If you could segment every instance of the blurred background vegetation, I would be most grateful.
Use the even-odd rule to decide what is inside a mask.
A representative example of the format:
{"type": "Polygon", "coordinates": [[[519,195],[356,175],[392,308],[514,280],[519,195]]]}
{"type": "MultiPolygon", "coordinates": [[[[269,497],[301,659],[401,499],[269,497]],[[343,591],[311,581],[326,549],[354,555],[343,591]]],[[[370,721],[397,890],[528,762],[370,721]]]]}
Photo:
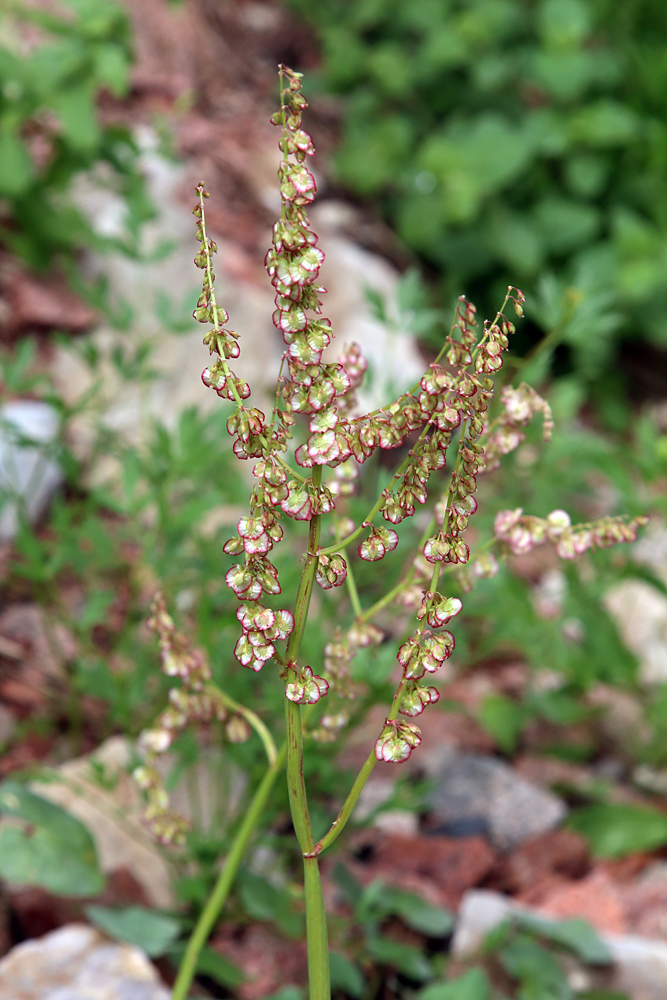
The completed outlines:
{"type": "Polygon", "coordinates": [[[488,314],[510,281],[527,293],[529,323],[519,335],[528,344],[553,331],[554,372],[574,371],[595,397],[624,389],[618,361],[622,347],[631,352],[640,340],[667,351],[667,9],[661,0],[631,0],[620,7],[609,0],[373,0],[325,0],[313,6],[304,0],[287,0],[292,8],[313,24],[322,48],[320,88],[341,97],[345,106],[341,140],[332,162],[339,182],[360,198],[370,199],[422,263],[442,302],[464,290],[488,314]]]}

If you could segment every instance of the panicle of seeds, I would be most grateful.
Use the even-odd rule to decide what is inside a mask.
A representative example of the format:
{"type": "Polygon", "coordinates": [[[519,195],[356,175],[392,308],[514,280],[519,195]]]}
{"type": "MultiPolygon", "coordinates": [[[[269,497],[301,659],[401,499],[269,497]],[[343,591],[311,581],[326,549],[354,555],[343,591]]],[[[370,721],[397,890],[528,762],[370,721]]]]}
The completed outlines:
{"type": "Polygon", "coordinates": [[[593,522],[572,525],[569,515],[564,510],[554,510],[546,518],[524,515],[522,507],[514,510],[499,511],[494,522],[495,537],[506,545],[512,554],[522,554],[547,541],[553,541],[557,555],[565,559],[574,559],[590,550],[609,547],[620,543],[635,542],[639,528],[644,527],[648,522],[648,518],[643,516],[631,518],[606,516],[593,522]]]}
{"type": "Polygon", "coordinates": [[[524,382],[516,389],[507,385],[500,391],[504,409],[492,426],[486,430],[484,444],[484,472],[491,472],[499,467],[502,456],[516,449],[525,439],[524,429],[536,414],[543,413],[543,440],[549,442],[553,429],[553,420],[550,406],[538,393],[524,382]]]}
{"type": "Polygon", "coordinates": [[[184,636],[176,630],[174,623],[167,611],[163,596],[158,593],[153,601],[147,626],[157,634],[161,652],[162,670],[169,678],[178,678],[182,686],[170,689],[168,706],[150,728],[139,736],[138,747],[144,763],[134,771],[134,778],[147,797],[143,818],[158,841],[163,844],[177,846],[183,844],[190,824],[184,817],[169,808],[169,800],[158,765],[160,757],[168,751],[177,737],[192,723],[203,725],[216,720],[224,725],[225,737],[232,742],[243,742],[250,734],[247,721],[235,713],[230,713],[218,689],[210,684],[210,669],[202,652],[193,648],[184,636]]]}

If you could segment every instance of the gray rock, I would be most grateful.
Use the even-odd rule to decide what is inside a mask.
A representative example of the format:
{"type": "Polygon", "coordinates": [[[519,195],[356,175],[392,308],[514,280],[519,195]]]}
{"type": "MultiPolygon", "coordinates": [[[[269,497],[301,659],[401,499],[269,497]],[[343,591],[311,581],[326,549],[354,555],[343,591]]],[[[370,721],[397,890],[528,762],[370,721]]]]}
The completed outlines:
{"type": "Polygon", "coordinates": [[[53,456],[60,422],[56,410],[47,403],[30,400],[13,400],[0,407],[0,540],[9,540],[16,534],[20,513],[24,512],[30,522],[37,520],[63,479],[61,471],[53,456]]]}
{"type": "Polygon", "coordinates": [[[0,961],[0,1000],[169,1000],[169,991],[161,984],[156,970],[142,952],[132,945],[111,943],[96,930],[83,924],[70,924],[40,938],[18,945],[0,961]]]}
{"type": "MultiPolygon", "coordinates": [[[[599,935],[610,951],[615,966],[610,988],[621,992],[625,991],[631,1000],[663,1000],[667,994],[667,942],[637,936],[615,935],[599,935]]],[[[494,892],[483,890],[469,890],[463,898],[452,944],[452,954],[462,957],[476,952],[491,931],[514,914],[535,912],[514,903],[508,898],[494,892]]]]}
{"type": "Polygon", "coordinates": [[[563,801],[554,794],[538,787],[521,777],[505,762],[495,758],[472,754],[458,754],[444,746],[428,763],[429,775],[436,782],[429,799],[440,832],[454,836],[472,832],[487,832],[494,844],[501,849],[510,849],[528,838],[557,826],[565,817],[567,809],[563,801]]]}

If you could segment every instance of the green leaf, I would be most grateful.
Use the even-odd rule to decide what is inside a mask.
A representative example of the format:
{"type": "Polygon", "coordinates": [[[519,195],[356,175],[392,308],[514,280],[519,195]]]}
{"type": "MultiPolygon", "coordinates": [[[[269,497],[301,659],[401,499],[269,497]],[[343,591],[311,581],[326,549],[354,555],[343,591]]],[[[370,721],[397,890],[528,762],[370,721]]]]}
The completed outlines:
{"type": "Polygon", "coordinates": [[[648,851],[667,845],[667,814],[647,807],[638,807],[621,804],[596,804],[577,810],[569,817],[567,824],[570,828],[582,834],[587,840],[593,854],[604,857],[617,857],[639,851],[648,851]]]}
{"type": "Polygon", "coordinates": [[[446,935],[452,930],[454,923],[454,917],[447,909],[430,904],[417,895],[407,891],[390,887],[385,887],[381,902],[382,908],[387,914],[392,913],[398,915],[406,925],[430,937],[442,937],[446,935]]]}
{"type": "Polygon", "coordinates": [[[12,132],[2,131],[0,135],[0,195],[11,197],[23,194],[29,187],[32,180],[33,172],[32,162],[23,140],[17,135],[12,132]]]}
{"type": "Polygon", "coordinates": [[[563,921],[553,921],[536,916],[519,914],[516,919],[521,926],[544,938],[569,950],[587,964],[596,965],[606,965],[612,962],[613,958],[608,947],[600,938],[592,926],[582,919],[575,919],[563,921]]]}
{"type": "Polygon", "coordinates": [[[301,987],[294,985],[288,985],[266,998],[266,1000],[304,1000],[304,992],[301,987]]]}
{"type": "MultiPolygon", "coordinates": [[[[244,973],[232,963],[209,947],[205,946],[200,954],[197,965],[197,972],[209,976],[225,987],[235,989],[245,981],[244,973]]],[[[175,964],[179,964],[185,952],[186,945],[182,943],[170,948],[169,955],[175,964]]]]}
{"type": "Polygon", "coordinates": [[[332,877],[336,884],[342,891],[347,901],[354,906],[358,905],[361,899],[363,890],[361,886],[351,873],[348,868],[338,861],[334,868],[332,877]]]}
{"type": "Polygon", "coordinates": [[[483,701],[478,712],[478,719],[484,727],[494,738],[499,747],[506,753],[512,753],[516,747],[523,727],[527,719],[527,711],[526,706],[518,703],[502,695],[489,695],[483,701]]]}
{"type": "Polygon", "coordinates": [[[76,150],[90,152],[99,144],[100,132],[96,116],[94,93],[94,89],[91,82],[87,81],[53,96],[52,105],[60,120],[65,137],[76,150]]]}
{"type": "Polygon", "coordinates": [[[433,983],[426,987],[417,994],[417,1000],[490,1000],[491,994],[490,982],[484,970],[479,968],[473,968],[454,980],[442,983],[433,983]]]}
{"type": "Polygon", "coordinates": [[[16,823],[5,823],[0,830],[0,876],[20,884],[37,885],[61,895],[87,896],[97,894],[104,886],[104,877],[99,868],[93,838],[82,823],[60,807],[34,794],[21,785],[13,782],[4,782],[0,787],[0,813],[13,818],[16,823]]]}
{"type": "Polygon", "coordinates": [[[523,988],[519,995],[526,1000],[573,1000],[573,994],[555,957],[545,948],[526,935],[521,935],[501,949],[499,956],[502,965],[506,972],[520,983],[523,988]]]}
{"type": "Polygon", "coordinates": [[[121,909],[109,908],[91,904],[85,910],[87,917],[99,928],[111,938],[133,944],[140,948],[150,957],[157,957],[168,952],[180,934],[181,924],[179,920],[156,912],[141,906],[133,906],[121,909]]]}
{"type": "Polygon", "coordinates": [[[365,980],[357,965],[352,962],[339,952],[331,951],[329,957],[331,986],[333,990],[340,989],[353,998],[362,998],[365,991],[365,980]]]}
{"type": "Polygon", "coordinates": [[[238,874],[237,882],[238,892],[242,903],[248,915],[257,920],[274,922],[285,934],[291,937],[298,937],[302,932],[302,916],[291,909],[290,896],[274,886],[266,879],[247,871],[243,871],[238,874]]]}
{"type": "Polygon", "coordinates": [[[432,974],[432,966],[427,957],[417,948],[411,945],[385,937],[377,937],[369,940],[367,946],[369,954],[378,963],[392,967],[409,978],[418,981],[427,980],[432,974]]]}
{"type": "Polygon", "coordinates": [[[127,95],[129,87],[129,71],[130,65],[127,52],[121,45],[106,43],[96,48],[94,54],[96,74],[99,80],[104,83],[115,96],[120,97],[127,95]]]}

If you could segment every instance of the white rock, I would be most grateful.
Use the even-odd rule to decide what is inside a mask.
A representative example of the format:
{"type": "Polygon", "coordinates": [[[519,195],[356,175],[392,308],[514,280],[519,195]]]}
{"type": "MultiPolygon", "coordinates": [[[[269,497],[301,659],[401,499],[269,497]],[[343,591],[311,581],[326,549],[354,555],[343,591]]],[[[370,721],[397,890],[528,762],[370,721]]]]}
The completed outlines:
{"type": "MultiPolygon", "coordinates": [[[[602,942],[607,945],[616,967],[613,989],[626,992],[631,1000],[663,1000],[667,994],[667,942],[633,936],[616,935],[600,935],[602,942]]],[[[482,890],[469,890],[463,898],[452,944],[452,953],[457,956],[465,956],[475,952],[480,948],[486,936],[495,928],[514,914],[537,912],[517,905],[510,899],[492,891],[482,890]]]]}
{"type": "Polygon", "coordinates": [[[624,580],[615,586],[605,595],[604,604],[614,620],[625,644],[638,658],[640,665],[640,678],[643,683],[651,685],[667,682],[667,598],[647,582],[640,580],[624,580]]]}
{"type": "MultiPolygon", "coordinates": [[[[133,313],[129,331],[122,332],[103,325],[89,336],[105,360],[94,374],[70,351],[58,350],[53,366],[54,378],[66,401],[73,404],[99,378],[102,385],[102,424],[136,445],[145,439],[147,427],[154,419],[172,428],[183,408],[191,405],[206,413],[223,406],[216,394],[202,385],[200,377],[209,360],[201,341],[205,328],[192,321],[192,330],[176,334],[165,331],[156,311],[156,297],[166,297],[181,315],[191,312],[201,287],[201,274],[192,263],[196,248],[193,216],[179,198],[186,169],[162,158],[156,149],[157,138],[150,130],[141,129],[142,165],[159,215],[142,228],[143,249],[148,255],[168,239],[177,245],[166,258],[152,262],[110,253],[89,260],[91,274],[105,277],[110,303],[126,303],[133,313]],[[109,359],[116,345],[132,351],[145,341],[155,349],[153,365],[158,377],[139,385],[122,380],[109,359]]],[[[326,257],[320,277],[329,292],[324,298],[323,314],[332,320],[335,341],[325,356],[333,361],[352,340],[359,343],[369,361],[371,377],[360,401],[367,410],[388,402],[422,376],[425,365],[409,332],[387,328],[372,316],[365,290],[371,288],[385,296],[390,314],[394,313],[399,274],[386,260],[363,249],[341,232],[341,207],[329,201],[312,210],[313,224],[326,257]]],[[[263,409],[271,407],[284,344],[272,321],[274,293],[260,259],[250,261],[242,250],[212,235],[220,247],[215,259],[217,300],[230,314],[229,326],[240,334],[241,356],[233,365],[235,372],[251,384],[254,404],[263,409]]],[[[116,235],[122,227],[122,205],[97,178],[90,176],[78,186],[77,202],[101,232],[116,235]]],[[[73,422],[73,447],[82,458],[89,454],[94,431],[88,416],[73,422]]],[[[110,478],[117,469],[107,457],[94,482],[110,478]]],[[[267,226],[266,245],[270,245],[271,232],[267,226]]]]}
{"type": "Polygon", "coordinates": [[[169,992],[161,983],[155,968],[138,948],[128,944],[111,943],[96,930],[84,924],[70,924],[40,938],[19,944],[0,961],[0,1000],[168,1000],[169,992]]]}
{"type": "MultiPolygon", "coordinates": [[[[103,324],[88,337],[101,354],[100,367],[93,373],[75,351],[59,348],[51,366],[57,387],[68,403],[75,403],[98,379],[101,385],[99,399],[103,426],[116,432],[123,439],[137,445],[145,440],[148,426],[155,420],[172,429],[183,409],[193,406],[206,413],[224,405],[213,391],[203,386],[200,376],[210,357],[202,342],[206,327],[191,320],[191,329],[178,333],[166,330],[155,306],[160,297],[172,304],[175,313],[187,316],[192,312],[201,289],[201,273],[192,262],[198,247],[195,238],[194,217],[179,196],[186,168],[165,159],[154,149],[157,139],[150,130],[142,129],[139,138],[143,151],[142,164],[158,216],[142,227],[142,250],[148,256],[166,241],[173,241],[176,247],[161,260],[134,259],[117,252],[87,258],[90,277],[103,276],[108,286],[108,299],[117,308],[124,303],[131,311],[130,327],[125,332],[103,324]],[[115,347],[131,353],[146,342],[152,350],[151,365],[158,377],[142,383],[128,382],[116,370],[110,359],[115,347]]],[[[241,251],[212,235],[220,247],[215,258],[217,299],[230,314],[230,327],[242,333],[241,355],[233,369],[252,384],[254,404],[265,408],[272,399],[283,346],[271,320],[274,307],[273,292],[260,260],[249,264],[241,251]]],[[[76,202],[100,231],[109,236],[122,229],[122,204],[96,176],[88,176],[77,185],[76,202]]],[[[82,457],[88,457],[96,430],[90,416],[85,415],[72,421],[73,449],[82,457]]],[[[108,480],[117,467],[107,458],[92,481],[108,480]]]]}
{"type": "Polygon", "coordinates": [[[59,427],[59,419],[56,410],[45,402],[29,400],[13,400],[0,407],[0,540],[13,539],[18,527],[19,515],[22,509],[29,521],[34,522],[40,517],[52,495],[62,482],[62,473],[53,455],[59,427]]]}

